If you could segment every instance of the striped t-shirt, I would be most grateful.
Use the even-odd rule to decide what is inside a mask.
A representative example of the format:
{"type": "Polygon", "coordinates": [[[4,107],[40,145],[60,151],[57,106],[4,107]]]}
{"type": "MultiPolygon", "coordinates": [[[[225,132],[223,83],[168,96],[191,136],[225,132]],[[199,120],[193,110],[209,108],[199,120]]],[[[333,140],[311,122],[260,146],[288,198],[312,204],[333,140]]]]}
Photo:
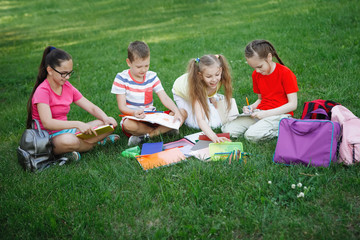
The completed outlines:
{"type": "Polygon", "coordinates": [[[156,110],[153,106],[153,92],[157,93],[162,90],[164,90],[161,84],[160,80],[157,76],[155,72],[148,71],[144,77],[144,82],[139,82],[132,78],[130,73],[130,69],[121,72],[117,74],[114,80],[112,87],[111,93],[116,94],[125,94],[127,107],[135,110],[141,108],[148,110],[156,110]]]}

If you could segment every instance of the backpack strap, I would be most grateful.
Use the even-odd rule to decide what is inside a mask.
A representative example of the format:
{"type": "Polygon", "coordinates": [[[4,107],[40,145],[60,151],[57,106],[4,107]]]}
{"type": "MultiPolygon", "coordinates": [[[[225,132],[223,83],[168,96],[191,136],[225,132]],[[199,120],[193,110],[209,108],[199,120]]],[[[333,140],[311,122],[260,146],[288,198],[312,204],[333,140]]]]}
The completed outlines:
{"type": "Polygon", "coordinates": [[[304,119],[311,119],[311,114],[315,113],[316,114],[324,115],[325,117],[325,119],[330,120],[330,118],[328,114],[325,109],[319,108],[315,110],[308,113],[304,116],[304,119]]]}
{"type": "Polygon", "coordinates": [[[36,119],[32,119],[32,123],[31,126],[32,124],[32,129],[37,130],[39,134],[41,137],[45,137],[45,135],[43,131],[40,126],[39,121],[36,119]],[[36,124],[36,129],[35,127],[36,124]]]}

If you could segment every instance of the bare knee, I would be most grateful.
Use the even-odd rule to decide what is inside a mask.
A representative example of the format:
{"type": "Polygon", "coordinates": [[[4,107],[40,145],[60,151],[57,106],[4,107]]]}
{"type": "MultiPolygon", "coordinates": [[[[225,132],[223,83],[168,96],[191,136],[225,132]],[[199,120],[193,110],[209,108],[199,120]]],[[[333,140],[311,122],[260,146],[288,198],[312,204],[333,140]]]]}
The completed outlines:
{"type": "Polygon", "coordinates": [[[139,122],[128,119],[123,123],[123,128],[124,130],[132,135],[140,135],[138,134],[141,127],[140,126],[141,122],[140,124],[139,122]]]}
{"type": "Polygon", "coordinates": [[[54,153],[57,154],[69,152],[73,151],[77,151],[80,147],[80,141],[74,134],[66,133],[67,134],[62,134],[53,138],[54,153]]]}

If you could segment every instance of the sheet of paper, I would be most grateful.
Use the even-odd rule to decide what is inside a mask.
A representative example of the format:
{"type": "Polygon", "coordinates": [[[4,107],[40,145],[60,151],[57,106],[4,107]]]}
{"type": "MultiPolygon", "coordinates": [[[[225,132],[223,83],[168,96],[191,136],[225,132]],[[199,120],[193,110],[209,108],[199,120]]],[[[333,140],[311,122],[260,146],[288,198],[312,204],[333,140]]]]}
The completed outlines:
{"type": "Polygon", "coordinates": [[[146,116],[144,119],[140,119],[133,116],[128,116],[124,117],[124,119],[126,118],[138,121],[148,122],[161,125],[172,129],[179,129],[181,122],[178,120],[174,122],[174,117],[168,114],[164,113],[154,113],[152,114],[146,114],[146,116]]]}
{"type": "Polygon", "coordinates": [[[189,153],[191,156],[193,156],[202,161],[209,161],[210,159],[209,147],[206,148],[203,148],[198,150],[192,151],[189,153]]]}
{"type": "Polygon", "coordinates": [[[198,139],[199,141],[199,137],[200,135],[204,135],[204,134],[203,132],[199,132],[197,133],[191,134],[184,137],[185,138],[195,144],[198,139]]]}
{"type": "Polygon", "coordinates": [[[190,149],[193,151],[194,151],[205,148],[208,148],[210,143],[213,143],[210,141],[202,140],[198,140],[200,141],[197,141],[195,145],[190,149]]]}

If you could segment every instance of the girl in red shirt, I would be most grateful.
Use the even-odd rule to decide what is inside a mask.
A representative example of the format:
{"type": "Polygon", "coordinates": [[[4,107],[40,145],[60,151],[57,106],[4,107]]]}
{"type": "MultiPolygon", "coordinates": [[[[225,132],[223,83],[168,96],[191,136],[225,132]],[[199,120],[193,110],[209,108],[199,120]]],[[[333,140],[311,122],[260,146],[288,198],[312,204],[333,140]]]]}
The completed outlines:
{"type": "Polygon", "coordinates": [[[266,40],[254,40],[247,45],[245,49],[245,55],[247,62],[254,70],[252,74],[253,86],[253,91],[258,95],[258,99],[253,103],[248,106],[243,106],[243,112],[250,115],[247,117],[240,117],[222,127],[222,132],[230,132],[232,137],[238,137],[242,135],[248,140],[255,142],[261,140],[269,139],[277,136],[279,122],[281,118],[293,116],[293,112],[297,107],[297,97],[298,87],[295,74],[288,68],[283,63],[272,44],[266,40]],[[279,63],[272,61],[274,56],[279,63]]]}

